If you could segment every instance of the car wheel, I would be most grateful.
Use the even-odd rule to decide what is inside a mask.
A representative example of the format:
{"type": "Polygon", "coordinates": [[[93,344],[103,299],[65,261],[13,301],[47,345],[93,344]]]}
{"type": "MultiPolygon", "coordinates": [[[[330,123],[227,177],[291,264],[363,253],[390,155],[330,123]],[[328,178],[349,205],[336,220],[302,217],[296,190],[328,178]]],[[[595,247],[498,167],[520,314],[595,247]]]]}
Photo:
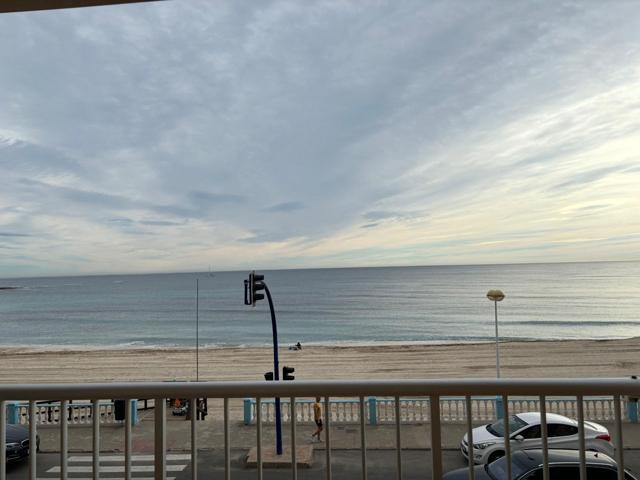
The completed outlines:
{"type": "Polygon", "coordinates": [[[502,451],[494,451],[489,457],[487,463],[489,463],[489,464],[500,458],[504,456],[504,452],[502,451]]]}

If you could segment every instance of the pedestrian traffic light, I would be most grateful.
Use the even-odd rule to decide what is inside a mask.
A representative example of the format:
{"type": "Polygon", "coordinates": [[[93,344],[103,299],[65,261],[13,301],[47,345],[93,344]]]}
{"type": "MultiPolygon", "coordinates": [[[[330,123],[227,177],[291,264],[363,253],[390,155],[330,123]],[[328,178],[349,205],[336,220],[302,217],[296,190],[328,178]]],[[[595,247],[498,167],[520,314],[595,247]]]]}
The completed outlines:
{"type": "Polygon", "coordinates": [[[124,421],[125,419],[125,402],[130,400],[123,400],[115,399],[114,401],[113,399],[114,407],[114,417],[116,421],[124,421]]]}
{"type": "Polygon", "coordinates": [[[283,366],[283,380],[294,380],[295,378],[293,374],[295,370],[295,368],[293,367],[283,366]]]}
{"type": "Polygon", "coordinates": [[[274,377],[273,372],[266,372],[264,375],[266,381],[273,381],[274,377]]]}
{"type": "Polygon", "coordinates": [[[245,296],[244,301],[245,305],[251,305],[255,307],[256,302],[260,300],[264,299],[264,294],[258,293],[257,292],[265,289],[264,279],[264,275],[256,274],[254,270],[249,274],[249,279],[244,281],[245,291],[245,296]]]}

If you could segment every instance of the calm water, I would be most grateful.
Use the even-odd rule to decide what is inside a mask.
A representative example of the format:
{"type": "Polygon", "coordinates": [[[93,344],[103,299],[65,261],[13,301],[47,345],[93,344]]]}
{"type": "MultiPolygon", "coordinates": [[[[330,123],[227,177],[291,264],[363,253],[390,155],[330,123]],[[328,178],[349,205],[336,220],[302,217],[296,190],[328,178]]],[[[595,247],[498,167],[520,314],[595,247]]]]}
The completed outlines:
{"type": "MultiPolygon", "coordinates": [[[[489,288],[501,288],[508,297],[499,305],[500,337],[526,339],[613,338],[640,336],[640,262],[604,263],[336,269],[265,271],[266,280],[275,300],[281,345],[299,342],[319,344],[389,342],[458,342],[494,339],[493,305],[484,297],[489,288]]],[[[271,326],[266,300],[254,308],[243,306],[243,282],[247,272],[215,272],[212,277],[208,273],[70,277],[0,280],[0,286],[21,286],[15,290],[0,290],[0,345],[61,346],[132,346],[195,345],[195,278],[200,280],[200,313],[199,332],[201,345],[255,345],[271,343],[271,326]]]]}

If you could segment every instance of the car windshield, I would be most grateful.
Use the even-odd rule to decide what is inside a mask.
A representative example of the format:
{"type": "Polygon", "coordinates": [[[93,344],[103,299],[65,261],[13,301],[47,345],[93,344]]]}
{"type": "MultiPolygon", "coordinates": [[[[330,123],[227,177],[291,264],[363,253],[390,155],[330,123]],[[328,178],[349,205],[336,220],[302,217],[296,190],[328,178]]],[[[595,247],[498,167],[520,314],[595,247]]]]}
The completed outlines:
{"type": "MultiPolygon", "coordinates": [[[[523,427],[529,424],[516,415],[511,415],[509,418],[509,430],[512,434],[523,427]]],[[[487,426],[487,430],[494,435],[500,437],[504,437],[504,420],[500,419],[494,423],[487,426]]]]}
{"type": "MultiPolygon", "coordinates": [[[[506,457],[503,457],[485,466],[486,470],[492,478],[500,480],[507,478],[506,465],[506,457]]],[[[515,462],[512,462],[512,478],[517,478],[526,472],[521,465],[515,462]]]]}

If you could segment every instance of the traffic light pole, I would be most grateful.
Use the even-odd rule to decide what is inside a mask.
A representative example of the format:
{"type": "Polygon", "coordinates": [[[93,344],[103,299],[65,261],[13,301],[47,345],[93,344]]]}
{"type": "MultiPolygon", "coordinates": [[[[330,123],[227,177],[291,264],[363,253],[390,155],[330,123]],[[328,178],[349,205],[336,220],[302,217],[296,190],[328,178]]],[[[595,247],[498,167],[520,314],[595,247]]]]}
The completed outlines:
{"type": "MultiPolygon", "coordinates": [[[[275,381],[279,381],[279,370],[278,347],[278,340],[276,319],[274,307],[271,295],[269,290],[265,283],[264,288],[269,304],[272,322],[273,342],[274,364],[274,368],[273,372],[275,381]]],[[[276,451],[277,455],[282,455],[283,451],[282,444],[282,440],[281,409],[280,398],[276,396],[275,401],[276,439],[276,451]]]]}

